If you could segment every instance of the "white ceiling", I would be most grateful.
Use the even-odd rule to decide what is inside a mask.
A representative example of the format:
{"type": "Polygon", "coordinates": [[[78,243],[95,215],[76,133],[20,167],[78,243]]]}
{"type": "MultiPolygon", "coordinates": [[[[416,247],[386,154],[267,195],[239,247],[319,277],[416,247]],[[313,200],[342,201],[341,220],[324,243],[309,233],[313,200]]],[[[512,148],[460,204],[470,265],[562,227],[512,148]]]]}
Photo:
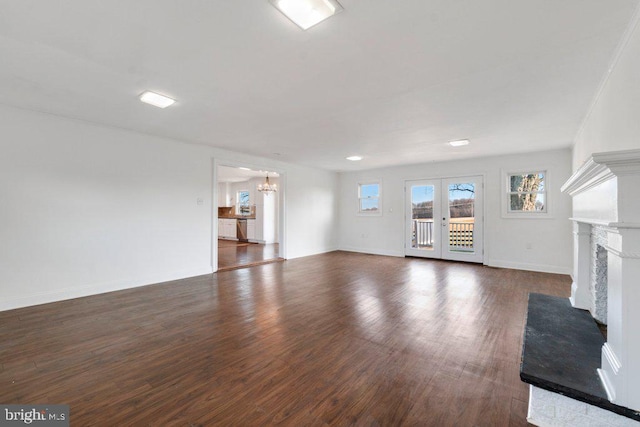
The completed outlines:
{"type": "Polygon", "coordinates": [[[217,170],[217,174],[218,182],[242,182],[247,181],[252,178],[260,177],[265,178],[268,173],[271,178],[280,176],[279,174],[271,171],[261,171],[242,169],[234,167],[222,166],[218,166],[217,170]]]}
{"type": "Polygon", "coordinates": [[[173,138],[333,170],[348,170],[565,147],[571,145],[639,0],[482,0],[341,0],[345,11],[305,32],[289,21],[265,0],[213,0],[197,2],[174,0],[68,0],[64,1],[0,0],[0,103],[12,105],[173,138]],[[178,103],[163,110],[138,102],[137,95],[149,89],[174,97],[178,103]],[[471,138],[471,146],[454,149],[446,144],[447,140],[471,138]],[[355,164],[343,158],[354,153],[366,158],[355,164]]]}

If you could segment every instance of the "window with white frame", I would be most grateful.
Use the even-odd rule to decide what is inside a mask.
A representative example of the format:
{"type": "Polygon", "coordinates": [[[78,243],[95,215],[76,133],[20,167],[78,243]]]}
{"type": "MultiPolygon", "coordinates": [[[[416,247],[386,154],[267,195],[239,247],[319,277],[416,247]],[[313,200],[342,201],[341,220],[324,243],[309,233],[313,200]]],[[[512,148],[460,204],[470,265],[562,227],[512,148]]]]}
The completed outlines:
{"type": "Polygon", "coordinates": [[[546,171],[526,171],[528,172],[506,173],[507,185],[507,214],[512,214],[516,215],[523,214],[540,214],[547,213],[547,175],[546,171]]]}
{"type": "Polygon", "coordinates": [[[381,186],[379,181],[362,182],[358,184],[358,213],[364,215],[381,215],[382,211],[381,204],[381,186]]]}
{"type": "Polygon", "coordinates": [[[241,215],[245,215],[249,214],[251,209],[250,206],[250,194],[248,190],[242,190],[237,192],[237,198],[236,213],[241,215]]]}

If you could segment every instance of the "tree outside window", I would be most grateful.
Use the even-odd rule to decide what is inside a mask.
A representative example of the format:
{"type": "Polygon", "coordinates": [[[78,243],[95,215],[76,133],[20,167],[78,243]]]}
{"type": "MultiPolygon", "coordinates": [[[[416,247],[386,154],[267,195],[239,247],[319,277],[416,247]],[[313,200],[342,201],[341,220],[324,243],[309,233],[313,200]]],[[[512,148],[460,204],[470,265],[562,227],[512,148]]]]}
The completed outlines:
{"type": "Polygon", "coordinates": [[[507,175],[508,183],[508,213],[543,213],[547,212],[546,197],[546,184],[545,180],[546,174],[545,170],[536,172],[520,173],[510,173],[507,175]]]}
{"type": "Polygon", "coordinates": [[[250,206],[250,198],[249,191],[245,190],[237,191],[237,205],[236,209],[238,214],[245,215],[249,214],[251,209],[250,206]]]}

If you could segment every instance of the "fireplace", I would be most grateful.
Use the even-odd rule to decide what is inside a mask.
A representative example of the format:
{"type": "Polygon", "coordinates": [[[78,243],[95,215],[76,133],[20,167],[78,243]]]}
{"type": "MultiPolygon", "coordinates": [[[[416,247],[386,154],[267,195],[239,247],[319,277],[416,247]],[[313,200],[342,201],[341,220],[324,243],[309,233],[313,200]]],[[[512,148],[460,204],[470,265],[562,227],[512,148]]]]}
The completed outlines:
{"type": "Polygon", "coordinates": [[[574,272],[571,301],[574,307],[589,310],[595,319],[607,324],[607,341],[602,348],[602,367],[598,372],[611,402],[636,410],[640,408],[640,314],[640,150],[594,154],[565,184],[562,189],[573,197],[574,210],[574,272]]]}
{"type": "MultiPolygon", "coordinates": [[[[573,201],[574,258],[573,279],[570,304],[549,300],[548,304],[554,304],[564,320],[574,316],[572,312],[578,313],[583,326],[591,330],[587,333],[566,333],[560,325],[558,335],[564,335],[554,351],[565,352],[567,339],[579,346],[576,335],[587,335],[589,361],[584,375],[600,380],[590,383],[597,396],[579,393],[556,382],[552,387],[535,377],[523,354],[522,379],[531,384],[529,421],[535,424],[558,423],[558,419],[549,419],[549,414],[561,413],[580,418],[604,407],[606,423],[614,425],[639,425],[640,415],[640,149],[595,154],[562,186],[562,191],[570,195],[573,201]],[[608,325],[606,340],[593,333],[594,321],[585,320],[584,316],[593,317],[597,322],[608,325]],[[531,382],[526,378],[532,372],[531,382]]],[[[536,323],[536,319],[529,319],[524,338],[537,336],[537,328],[548,328],[548,322],[536,323]]],[[[541,305],[539,296],[533,299],[533,311],[550,310],[546,302],[541,305]]],[[[555,330],[549,329],[550,341],[554,341],[555,330]]],[[[532,301],[530,296],[530,317],[532,308],[532,301]]],[[[548,357],[544,351],[541,357],[548,357]]]]}
{"type": "Polygon", "coordinates": [[[608,263],[607,238],[606,228],[599,226],[592,226],[591,239],[591,275],[589,292],[591,299],[590,308],[589,310],[595,320],[602,324],[607,325],[607,315],[608,263]]]}

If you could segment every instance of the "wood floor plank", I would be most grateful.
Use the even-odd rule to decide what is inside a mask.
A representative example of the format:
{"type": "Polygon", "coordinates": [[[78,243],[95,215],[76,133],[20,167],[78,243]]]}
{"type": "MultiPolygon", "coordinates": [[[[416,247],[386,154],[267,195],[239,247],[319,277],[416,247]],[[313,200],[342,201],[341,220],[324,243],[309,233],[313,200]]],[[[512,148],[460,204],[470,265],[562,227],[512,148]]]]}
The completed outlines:
{"type": "Polygon", "coordinates": [[[256,265],[282,260],[279,256],[279,244],[264,244],[250,243],[218,239],[218,267],[219,271],[224,271],[251,265],[256,265]]]}
{"type": "Polygon", "coordinates": [[[571,282],[568,276],[491,268],[464,263],[336,252],[127,290],[0,313],[0,403],[62,403],[71,405],[72,425],[266,426],[387,425],[429,426],[526,426],[527,386],[519,380],[519,363],[528,291],[568,297],[571,282]]]}

